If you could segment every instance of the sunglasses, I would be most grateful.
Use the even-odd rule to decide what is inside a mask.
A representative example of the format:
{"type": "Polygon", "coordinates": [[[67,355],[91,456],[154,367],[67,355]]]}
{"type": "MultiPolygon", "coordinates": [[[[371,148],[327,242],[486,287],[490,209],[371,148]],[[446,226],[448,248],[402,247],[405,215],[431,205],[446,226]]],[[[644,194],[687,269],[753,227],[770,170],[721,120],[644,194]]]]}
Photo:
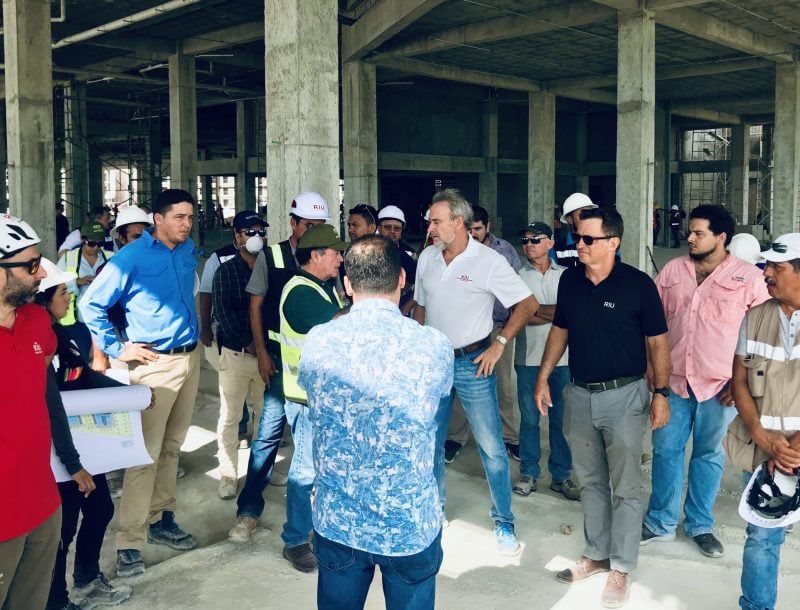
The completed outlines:
{"type": "Polygon", "coordinates": [[[777,242],[771,244],[771,250],[782,254],[787,252],[789,247],[785,244],[777,242]]]}
{"type": "Polygon", "coordinates": [[[18,262],[10,262],[0,263],[0,268],[27,268],[29,275],[35,275],[40,268],[42,258],[41,254],[39,257],[32,259],[28,261],[18,262]]]}
{"type": "Polygon", "coordinates": [[[240,234],[244,234],[245,236],[252,237],[257,235],[261,237],[266,237],[267,233],[267,229],[247,229],[239,231],[240,234]]]}
{"type": "Polygon", "coordinates": [[[380,226],[382,229],[390,232],[398,232],[402,231],[403,227],[402,225],[399,225],[383,223],[380,226]]]}
{"type": "Polygon", "coordinates": [[[582,240],[585,245],[589,246],[593,245],[595,241],[602,240],[606,240],[611,239],[618,236],[614,235],[608,236],[599,236],[601,237],[586,235],[582,235],[575,233],[572,234],[576,244],[582,240]]]}
{"type": "Polygon", "coordinates": [[[85,240],[84,242],[87,246],[92,247],[99,247],[105,243],[101,241],[89,240],[85,240]]]}
{"type": "Polygon", "coordinates": [[[545,239],[548,237],[542,237],[538,236],[536,237],[521,237],[520,240],[523,245],[529,244],[537,245],[541,243],[545,239]]]}

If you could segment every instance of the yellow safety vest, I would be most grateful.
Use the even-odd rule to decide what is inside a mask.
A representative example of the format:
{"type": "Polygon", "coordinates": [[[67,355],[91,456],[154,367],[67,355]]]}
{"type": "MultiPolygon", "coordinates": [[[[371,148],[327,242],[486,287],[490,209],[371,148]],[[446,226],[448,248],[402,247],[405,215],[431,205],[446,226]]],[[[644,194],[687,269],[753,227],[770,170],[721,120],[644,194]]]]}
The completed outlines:
{"type": "MultiPolygon", "coordinates": [[[[302,404],[307,404],[307,393],[299,386],[298,375],[301,352],[306,336],[298,332],[290,326],[283,313],[283,307],[288,294],[295,288],[299,286],[306,286],[313,289],[328,302],[333,303],[330,295],[318,284],[309,278],[296,274],[286,285],[282,293],[279,307],[280,319],[281,347],[282,372],[283,388],[286,399],[302,404]]],[[[341,299],[335,294],[336,305],[342,307],[341,299]]]]}
{"type": "MultiPolygon", "coordinates": [[[[81,247],[68,251],[65,255],[65,272],[74,274],[77,280],[79,274],[79,268],[81,256],[81,247]]],[[[62,326],[70,326],[75,324],[77,320],[77,313],[76,306],[78,293],[71,293],[70,304],[66,316],[59,321],[62,326]]],[[[114,253],[105,251],[100,248],[99,255],[101,255],[106,263],[114,253]]]]}

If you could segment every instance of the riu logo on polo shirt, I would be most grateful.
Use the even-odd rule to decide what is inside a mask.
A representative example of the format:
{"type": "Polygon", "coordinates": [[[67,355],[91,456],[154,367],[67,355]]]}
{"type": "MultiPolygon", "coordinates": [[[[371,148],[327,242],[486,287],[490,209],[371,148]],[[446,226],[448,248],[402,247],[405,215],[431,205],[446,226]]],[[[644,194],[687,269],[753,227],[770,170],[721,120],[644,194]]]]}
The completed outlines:
{"type": "Polygon", "coordinates": [[[469,283],[473,281],[472,280],[471,277],[467,274],[463,274],[461,275],[456,277],[457,280],[465,283],[469,283]]]}
{"type": "Polygon", "coordinates": [[[33,350],[36,355],[40,355],[44,352],[41,346],[38,342],[34,342],[32,345],[33,350]]]}
{"type": "Polygon", "coordinates": [[[615,303],[606,301],[603,303],[603,307],[611,309],[614,309],[615,307],[615,303]]]}

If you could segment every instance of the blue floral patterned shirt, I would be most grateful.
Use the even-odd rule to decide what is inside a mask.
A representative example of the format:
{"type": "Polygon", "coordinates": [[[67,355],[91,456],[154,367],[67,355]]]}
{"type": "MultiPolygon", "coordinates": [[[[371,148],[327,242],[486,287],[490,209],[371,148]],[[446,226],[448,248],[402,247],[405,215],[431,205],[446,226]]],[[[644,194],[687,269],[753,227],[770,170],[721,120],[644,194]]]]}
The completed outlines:
{"type": "Polygon", "coordinates": [[[453,379],[453,346],[441,332],[403,317],[397,307],[387,300],[374,298],[356,302],[348,314],[313,328],[305,339],[299,369],[299,384],[306,390],[314,434],[313,454],[316,477],[313,516],[314,529],[329,540],[370,553],[400,557],[417,553],[428,547],[441,530],[442,516],[433,468],[436,430],[435,415],[441,398],[449,394],[453,379]]]}

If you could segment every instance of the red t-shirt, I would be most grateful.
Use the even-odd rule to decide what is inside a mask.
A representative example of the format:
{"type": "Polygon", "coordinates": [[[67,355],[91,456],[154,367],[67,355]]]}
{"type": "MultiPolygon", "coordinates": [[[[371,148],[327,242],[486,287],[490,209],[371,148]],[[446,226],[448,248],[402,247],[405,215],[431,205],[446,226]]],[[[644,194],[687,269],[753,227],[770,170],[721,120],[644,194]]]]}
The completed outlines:
{"type": "Polygon", "coordinates": [[[56,339],[48,312],[40,306],[30,304],[16,309],[16,322],[11,330],[0,326],[0,541],[10,540],[33,530],[50,517],[60,504],[60,497],[50,465],[51,432],[45,399],[46,381],[46,357],[55,353],[56,339]]]}

